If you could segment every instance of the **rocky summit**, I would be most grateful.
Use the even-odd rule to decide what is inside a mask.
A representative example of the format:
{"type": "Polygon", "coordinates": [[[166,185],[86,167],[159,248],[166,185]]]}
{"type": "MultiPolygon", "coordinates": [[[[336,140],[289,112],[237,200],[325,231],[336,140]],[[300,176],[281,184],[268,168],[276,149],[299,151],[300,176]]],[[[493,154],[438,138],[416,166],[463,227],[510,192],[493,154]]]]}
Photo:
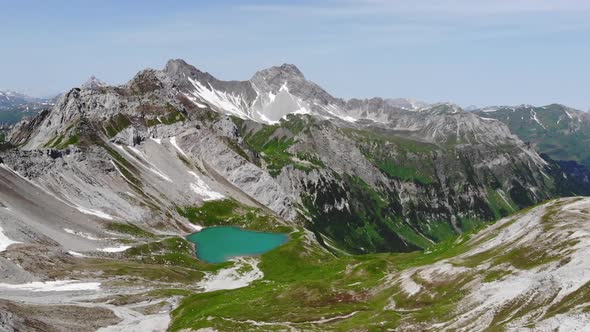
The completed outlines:
{"type": "MultiPolygon", "coordinates": [[[[420,330],[553,329],[563,324],[581,328],[589,324],[587,248],[590,214],[588,198],[562,198],[590,194],[589,170],[544,148],[536,131],[525,138],[506,117],[517,111],[500,108],[466,111],[452,103],[429,104],[409,99],[341,99],[309,80],[295,65],[285,64],[258,71],[247,81],[223,81],[180,60],[170,60],[162,70],[145,69],[122,86],[110,86],[95,78],[61,95],[56,102],[11,128],[0,155],[0,328],[35,331],[117,331],[139,326],[161,330],[420,330]],[[255,257],[229,257],[225,263],[210,263],[197,259],[194,246],[185,236],[215,225],[289,234],[286,243],[255,257]]],[[[581,127],[583,115],[562,108],[558,122],[569,123],[559,133],[581,127]]],[[[535,116],[541,112],[530,108],[527,119],[549,129],[535,116]]]]}

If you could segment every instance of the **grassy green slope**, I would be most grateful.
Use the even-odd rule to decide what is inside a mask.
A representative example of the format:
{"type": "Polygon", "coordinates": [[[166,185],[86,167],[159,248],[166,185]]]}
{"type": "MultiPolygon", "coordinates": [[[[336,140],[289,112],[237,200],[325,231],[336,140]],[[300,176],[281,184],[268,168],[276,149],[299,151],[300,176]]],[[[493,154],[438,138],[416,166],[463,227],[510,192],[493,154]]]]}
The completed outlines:
{"type": "Polygon", "coordinates": [[[306,330],[314,329],[347,330],[362,327],[375,330],[399,327],[400,319],[407,319],[408,312],[387,309],[393,297],[403,306],[413,306],[411,316],[417,321],[428,322],[449,317],[456,303],[464,296],[463,292],[449,283],[432,286],[433,295],[413,304],[401,293],[398,285],[386,283],[387,278],[409,268],[424,266],[466,251],[468,247],[461,245],[469,239],[470,235],[464,235],[457,241],[447,241],[433,247],[426,253],[416,252],[405,254],[380,254],[334,257],[316,246],[310,246],[302,231],[291,235],[290,242],[262,256],[259,266],[266,277],[242,289],[197,294],[187,297],[173,314],[172,331],[210,327],[222,330],[283,330],[287,325],[306,330]],[[257,327],[252,321],[269,323],[257,327]]]}
{"type": "MultiPolygon", "coordinates": [[[[290,242],[261,256],[259,266],[265,277],[244,288],[189,295],[173,313],[172,331],[211,327],[222,331],[237,330],[260,331],[294,329],[347,331],[356,329],[374,331],[391,329],[430,330],[435,324],[456,321],[458,313],[471,309],[459,306],[471,292],[479,288],[475,285],[495,282],[519,271],[541,269],[548,264],[567,264],[568,249],[548,255],[545,246],[540,253],[533,243],[506,242],[482,251],[476,250],[515,224],[527,220],[525,216],[533,210],[529,209],[504,220],[496,227],[480,228],[430,247],[427,251],[396,254],[374,254],[358,256],[333,256],[311,242],[301,230],[292,234],[290,242]],[[420,272],[435,266],[457,269],[450,274],[435,274],[435,279],[425,279],[420,272]],[[411,295],[402,282],[402,278],[409,278],[421,288],[411,295]]],[[[492,330],[503,330],[507,324],[538,309],[540,305],[533,300],[526,303],[512,302],[511,307],[493,312],[494,317],[489,326],[492,330]]],[[[551,306],[544,318],[583,307],[588,308],[588,290],[582,287],[551,306]]],[[[552,202],[543,213],[540,226],[559,233],[564,224],[556,215],[565,202],[552,202]]],[[[576,243],[555,241],[556,234],[543,239],[554,249],[566,249],[576,243]]]]}

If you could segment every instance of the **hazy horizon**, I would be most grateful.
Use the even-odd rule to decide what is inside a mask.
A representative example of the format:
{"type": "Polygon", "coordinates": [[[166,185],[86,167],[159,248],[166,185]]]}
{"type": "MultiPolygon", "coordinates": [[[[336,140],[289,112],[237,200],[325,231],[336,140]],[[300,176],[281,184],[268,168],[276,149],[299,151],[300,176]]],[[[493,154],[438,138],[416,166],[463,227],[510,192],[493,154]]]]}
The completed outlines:
{"type": "Polygon", "coordinates": [[[434,1],[334,0],[319,3],[308,1],[258,1],[178,2],[167,4],[151,1],[83,3],[26,1],[5,4],[0,18],[3,31],[10,32],[3,36],[0,88],[18,91],[35,96],[45,96],[65,91],[82,83],[92,74],[111,85],[123,84],[144,68],[162,69],[168,59],[181,58],[223,80],[247,80],[258,70],[283,63],[296,64],[306,76],[335,96],[345,98],[412,98],[428,102],[451,101],[463,106],[476,106],[560,103],[583,110],[590,108],[590,97],[585,90],[590,84],[590,45],[584,42],[590,32],[590,3],[578,0],[556,2],[547,0],[485,1],[474,2],[465,0],[434,1]]]}

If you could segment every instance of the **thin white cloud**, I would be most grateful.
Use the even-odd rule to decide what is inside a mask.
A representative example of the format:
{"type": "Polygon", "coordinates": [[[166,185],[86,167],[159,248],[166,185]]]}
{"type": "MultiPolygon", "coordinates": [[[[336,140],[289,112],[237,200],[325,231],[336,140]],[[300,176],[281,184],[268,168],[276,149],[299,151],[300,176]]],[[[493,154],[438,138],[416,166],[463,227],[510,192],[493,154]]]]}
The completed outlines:
{"type": "Polygon", "coordinates": [[[355,0],[351,2],[366,4],[382,8],[387,8],[391,10],[417,11],[432,12],[440,12],[452,14],[469,15],[512,14],[554,12],[577,12],[590,10],[590,2],[585,0],[474,0],[445,0],[441,1],[429,0],[416,1],[394,0],[355,0]]]}
{"type": "Polygon", "coordinates": [[[282,17],[286,20],[293,19],[318,19],[325,27],[327,23],[345,23],[345,29],[358,24],[354,31],[362,30],[379,34],[392,33],[395,38],[404,40],[406,34],[423,42],[454,38],[455,33],[459,34],[458,38],[469,40],[481,40],[516,37],[542,33],[558,33],[588,30],[590,26],[588,18],[590,11],[590,0],[372,0],[328,0],[323,2],[273,3],[257,3],[238,6],[239,10],[246,11],[253,15],[282,17]]]}
{"type": "Polygon", "coordinates": [[[470,16],[516,14],[557,13],[590,13],[590,1],[586,0],[332,0],[320,4],[308,2],[297,4],[270,4],[264,3],[241,5],[238,8],[243,10],[291,15],[328,16],[336,17],[344,16],[383,15],[419,13],[436,13],[449,15],[470,16]]]}

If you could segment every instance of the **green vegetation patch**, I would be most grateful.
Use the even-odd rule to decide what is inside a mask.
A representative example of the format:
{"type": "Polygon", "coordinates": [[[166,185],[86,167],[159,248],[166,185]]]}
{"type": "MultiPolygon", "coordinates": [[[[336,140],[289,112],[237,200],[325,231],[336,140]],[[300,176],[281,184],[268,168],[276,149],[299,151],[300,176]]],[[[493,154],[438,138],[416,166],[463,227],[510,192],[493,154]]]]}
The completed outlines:
{"type": "Polygon", "coordinates": [[[154,238],[156,237],[153,233],[146,231],[139,227],[133,224],[128,223],[113,222],[107,225],[107,229],[119,233],[131,235],[135,237],[148,238],[154,238]]]}
{"type": "Polygon", "coordinates": [[[130,248],[123,253],[128,257],[136,261],[147,264],[152,264],[183,267],[196,270],[211,270],[209,264],[204,263],[196,259],[194,255],[194,249],[191,243],[184,239],[179,237],[172,237],[160,241],[148,243],[130,248]]]}
{"type": "Polygon", "coordinates": [[[400,209],[395,200],[389,199],[358,177],[346,176],[341,177],[346,185],[344,190],[339,183],[327,183],[326,188],[315,192],[311,191],[302,197],[303,202],[313,221],[311,229],[332,239],[341,248],[353,253],[388,252],[394,251],[405,252],[427,247],[432,244],[418,230],[403,222],[399,213],[400,209]],[[332,208],[326,212],[326,207],[340,204],[345,200],[348,204],[347,208],[332,208]]]}
{"type": "Polygon", "coordinates": [[[488,204],[496,220],[507,216],[516,211],[516,209],[510,201],[508,201],[508,197],[504,196],[496,190],[489,189],[487,193],[487,198],[488,204]]]}
{"type": "MultiPolygon", "coordinates": [[[[369,288],[376,286],[390,267],[387,261],[378,258],[354,260],[342,259],[329,259],[325,252],[318,247],[305,244],[305,237],[303,232],[294,233],[290,242],[261,256],[259,267],[265,275],[265,279],[254,283],[247,287],[231,291],[221,291],[203,294],[196,294],[186,298],[174,312],[171,330],[176,331],[185,328],[197,329],[203,327],[212,327],[221,330],[256,330],[256,326],[246,323],[247,319],[262,322],[275,322],[284,321],[293,322],[299,329],[308,330],[316,324],[308,322],[334,316],[349,314],[354,311],[363,311],[372,309],[374,305],[370,300],[369,288]]],[[[264,330],[286,328],[279,325],[264,325],[264,330]]]]}
{"type": "Polygon", "coordinates": [[[151,127],[159,124],[170,125],[175,123],[180,122],[186,121],[186,117],[177,109],[172,105],[168,103],[166,106],[164,115],[160,115],[155,118],[146,119],[146,126],[151,127]]]}
{"type": "Polygon", "coordinates": [[[584,312],[590,312],[590,283],[587,283],[575,291],[569,294],[562,299],[558,302],[552,305],[547,311],[543,319],[549,318],[559,314],[563,314],[571,311],[575,308],[582,307],[584,312]]]}
{"type": "MultiPolygon", "coordinates": [[[[290,165],[298,169],[308,172],[314,169],[325,167],[318,158],[310,154],[298,153],[297,158],[306,163],[299,162],[294,158],[295,156],[287,150],[296,143],[295,136],[304,133],[310,134],[310,127],[314,125],[313,120],[309,117],[289,116],[287,120],[281,120],[280,124],[270,125],[252,125],[244,120],[232,117],[233,121],[240,130],[244,139],[244,143],[247,148],[259,154],[271,176],[277,176],[285,166],[290,165]]],[[[247,154],[236,144],[229,144],[230,148],[249,160],[247,154]]]]}
{"type": "Polygon", "coordinates": [[[505,276],[509,275],[512,273],[510,271],[500,270],[494,270],[487,273],[483,280],[485,283],[496,281],[501,279],[505,276]]]}
{"type": "Polygon", "coordinates": [[[347,129],[343,129],[344,133],[356,141],[360,141],[383,144],[388,143],[392,144],[404,151],[416,153],[428,153],[439,149],[436,145],[429,143],[422,142],[398,136],[389,132],[381,132],[369,130],[347,129]]]}
{"type": "Polygon", "coordinates": [[[424,185],[432,185],[435,181],[435,176],[432,158],[432,152],[439,148],[434,145],[400,137],[388,132],[384,132],[364,130],[347,129],[342,131],[357,142],[361,151],[366,158],[370,161],[388,177],[413,182],[424,185]]]}
{"type": "Polygon", "coordinates": [[[380,170],[389,176],[393,178],[397,178],[406,181],[411,181],[426,185],[433,183],[433,179],[429,176],[421,173],[423,172],[416,168],[402,167],[390,161],[381,161],[376,163],[380,170]]]}
{"type": "Polygon", "coordinates": [[[405,240],[416,245],[421,248],[427,248],[433,245],[435,243],[423,235],[408,224],[400,221],[396,221],[389,224],[391,229],[397,234],[405,240]]]}
{"type": "Polygon", "coordinates": [[[47,142],[44,146],[46,148],[63,149],[71,145],[76,145],[80,143],[80,137],[77,128],[78,124],[82,121],[76,120],[67,127],[63,132],[59,133],[53,138],[47,142]]]}
{"type": "Polygon", "coordinates": [[[62,149],[66,147],[71,145],[75,145],[79,143],[80,141],[80,137],[77,135],[79,134],[73,134],[64,142],[56,146],[57,149],[62,149]]]}
{"type": "Polygon", "coordinates": [[[242,157],[247,160],[250,161],[250,157],[248,155],[238,143],[233,140],[226,137],[223,138],[227,145],[229,147],[235,152],[242,157]]]}
{"type": "Polygon", "coordinates": [[[74,133],[66,139],[64,135],[62,134],[58,135],[51,140],[46,144],[45,143],[45,147],[50,148],[59,149],[63,149],[71,145],[76,145],[80,142],[80,138],[78,134],[74,133]]]}
{"type": "MultiPolygon", "coordinates": [[[[261,256],[259,266],[264,274],[264,279],[253,282],[250,286],[234,290],[225,290],[188,296],[172,314],[172,331],[210,327],[220,330],[322,330],[347,331],[362,328],[368,331],[399,330],[406,328],[410,324],[418,329],[449,320],[457,314],[457,305],[468,293],[472,282],[480,279],[479,272],[469,270],[446,277],[424,280],[418,272],[408,276],[422,288],[417,293],[409,295],[395,279],[404,270],[425,266],[466,253],[478,245],[469,239],[488,225],[475,225],[473,230],[434,245],[424,252],[417,252],[393,254],[373,254],[357,256],[332,256],[306,240],[306,235],[302,231],[293,233],[289,242],[261,256]]],[[[511,319],[523,317],[543,306],[547,306],[553,300],[550,296],[537,300],[517,299],[496,313],[491,329],[501,329],[511,319]]],[[[506,251],[506,247],[500,247],[489,260],[495,264],[510,264],[518,268],[528,268],[551,261],[541,257],[537,259],[525,252],[532,251],[534,256],[540,254],[529,248],[506,251]],[[523,263],[532,259],[534,263],[523,263]]],[[[545,318],[577,308],[588,311],[590,287],[585,285],[550,308],[545,318]]],[[[491,268],[483,277],[483,282],[492,282],[510,274],[509,270],[491,268]]],[[[449,264],[458,264],[458,259],[452,259],[449,264]]]]}
{"type": "Polygon", "coordinates": [[[177,209],[178,213],[185,217],[190,221],[194,223],[201,223],[205,226],[211,226],[226,222],[229,219],[235,216],[234,210],[238,208],[239,204],[235,200],[227,199],[226,200],[212,201],[205,202],[201,207],[187,207],[183,208],[179,207],[177,209]]]}
{"type": "Polygon", "coordinates": [[[247,228],[252,230],[269,231],[289,232],[291,227],[282,226],[279,220],[273,216],[259,208],[250,207],[231,199],[204,202],[202,206],[193,206],[177,207],[177,212],[188,219],[191,223],[199,224],[206,227],[217,226],[238,226],[247,228]]]}
{"type": "Polygon", "coordinates": [[[437,247],[427,254],[418,252],[403,254],[377,254],[335,257],[313,244],[308,243],[304,232],[292,233],[289,242],[261,256],[259,267],[264,272],[264,279],[253,282],[250,286],[234,290],[225,290],[188,296],[172,314],[172,331],[210,327],[220,330],[285,330],[291,327],[301,330],[353,330],[361,326],[368,330],[399,329],[402,319],[428,323],[436,322],[449,317],[456,308],[456,304],[465,294],[461,287],[471,280],[468,275],[460,275],[455,279],[431,281],[415,280],[428,289],[417,297],[409,297],[400,291],[398,284],[385,282],[387,278],[406,268],[428,264],[468,250],[464,244],[470,238],[465,235],[437,247]],[[396,305],[394,309],[386,309],[393,299],[396,305]],[[322,323],[318,322],[330,318],[334,320],[322,323]],[[253,325],[252,320],[265,325],[253,325]]]}
{"type": "Polygon", "coordinates": [[[63,134],[59,134],[45,144],[44,147],[51,148],[55,148],[55,147],[60,145],[64,138],[63,134]]]}
{"type": "Polygon", "coordinates": [[[466,273],[454,276],[454,278],[442,278],[429,281],[422,279],[416,274],[411,277],[416,282],[429,291],[420,293],[411,296],[403,292],[397,292],[393,296],[396,306],[400,310],[412,311],[412,316],[407,318],[416,323],[424,323],[436,321],[445,321],[452,318],[456,311],[456,305],[468,292],[464,290],[464,286],[472,280],[472,276],[466,273]]]}
{"type": "Polygon", "coordinates": [[[98,141],[97,144],[105,149],[112,159],[114,164],[117,168],[130,183],[138,190],[142,187],[142,183],[139,178],[134,175],[140,172],[132,165],[118,152],[102,141],[98,141]]]}
{"type": "Polygon", "coordinates": [[[103,123],[103,129],[108,138],[112,138],[129,126],[131,125],[131,121],[123,114],[119,113],[103,123]]]}
{"type": "Polygon", "coordinates": [[[245,141],[248,146],[259,153],[264,161],[266,162],[269,173],[273,176],[277,176],[285,165],[294,163],[291,158],[292,155],[286,150],[294,144],[294,140],[292,138],[282,137],[272,137],[275,132],[280,126],[276,125],[274,126],[266,126],[262,129],[245,137],[245,141]]]}
{"type": "Polygon", "coordinates": [[[170,253],[168,252],[188,254],[191,255],[193,251],[192,246],[189,242],[179,237],[172,237],[157,242],[153,242],[131,248],[125,251],[125,254],[129,256],[135,256],[151,254],[158,253],[170,253]]]}
{"type": "MultiPolygon", "coordinates": [[[[167,258],[147,259],[145,261],[137,260],[108,260],[100,259],[85,260],[70,267],[67,271],[77,271],[84,274],[91,273],[99,273],[103,276],[121,276],[130,282],[137,280],[146,280],[160,283],[165,282],[188,284],[200,281],[204,275],[202,269],[196,269],[196,265],[183,264],[177,263],[181,260],[167,258]]],[[[192,259],[198,264],[196,258],[192,259]]]]}
{"type": "MultiPolygon", "coordinates": [[[[420,229],[423,234],[427,236],[434,241],[439,242],[454,238],[458,235],[456,232],[448,221],[441,220],[427,223],[420,223],[420,229]]],[[[468,231],[474,228],[462,228],[463,230],[468,231]]]]}
{"type": "Polygon", "coordinates": [[[322,161],[319,156],[313,153],[307,152],[297,152],[296,156],[297,156],[298,159],[306,161],[320,168],[326,168],[326,166],[322,161]]]}

